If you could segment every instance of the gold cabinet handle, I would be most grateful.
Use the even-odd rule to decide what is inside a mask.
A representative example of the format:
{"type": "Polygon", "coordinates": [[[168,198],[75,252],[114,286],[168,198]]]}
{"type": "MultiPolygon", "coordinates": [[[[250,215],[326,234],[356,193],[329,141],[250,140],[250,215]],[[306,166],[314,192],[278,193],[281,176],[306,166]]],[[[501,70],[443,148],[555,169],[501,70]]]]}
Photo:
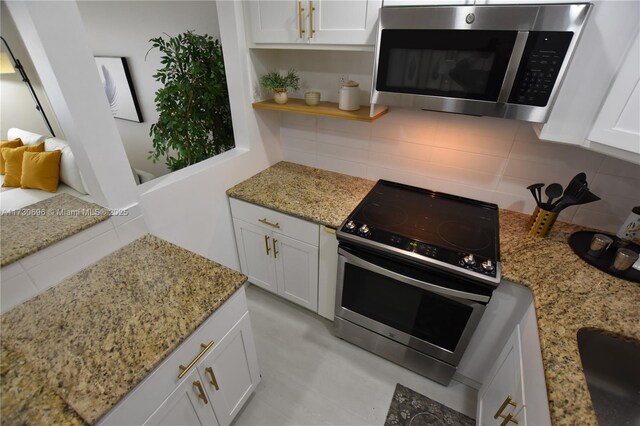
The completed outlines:
{"type": "Polygon", "coordinates": [[[298,8],[299,28],[299,38],[303,38],[303,35],[305,31],[303,28],[303,17],[302,17],[304,9],[302,5],[302,1],[298,1],[298,8]]]}
{"type": "Polygon", "coordinates": [[[503,417],[504,419],[500,426],[508,426],[509,423],[512,422],[515,424],[518,424],[518,420],[514,418],[513,417],[511,412],[510,414],[509,414],[505,416],[501,415],[500,417],[503,417]]]}
{"type": "Polygon", "coordinates": [[[264,237],[265,239],[265,243],[266,255],[269,256],[270,252],[269,242],[269,238],[266,234],[264,237]]]}
{"type": "Polygon", "coordinates": [[[205,393],[200,381],[194,381],[193,384],[193,386],[197,388],[198,392],[198,398],[204,401],[205,404],[208,404],[208,401],[205,393]]]}
{"type": "Polygon", "coordinates": [[[217,391],[219,390],[219,386],[212,367],[207,367],[204,371],[210,375],[210,384],[214,386],[215,390],[217,391]]]}
{"type": "Polygon", "coordinates": [[[270,222],[265,218],[261,219],[258,219],[259,222],[272,227],[279,229],[280,227],[279,223],[278,222],[274,223],[270,222]]]}
{"type": "Polygon", "coordinates": [[[213,340],[207,344],[201,343],[200,347],[204,348],[201,351],[187,366],[179,365],[179,367],[181,371],[179,375],[178,374],[178,379],[180,379],[184,377],[187,373],[199,360],[212,346],[213,346],[214,342],[213,340]]]}
{"type": "Polygon", "coordinates": [[[279,253],[276,245],[278,241],[277,239],[274,239],[272,240],[273,244],[274,258],[277,259],[277,256],[279,253]]]}
{"type": "Polygon", "coordinates": [[[505,409],[507,405],[511,405],[515,408],[518,404],[512,399],[511,395],[508,395],[500,407],[497,411],[494,416],[494,419],[498,419],[500,417],[504,418],[509,417],[509,420],[505,420],[506,422],[505,424],[509,422],[510,421],[512,421],[517,424],[517,420],[511,420],[511,414],[507,416],[506,416],[502,414],[505,409]]]}
{"type": "Polygon", "coordinates": [[[309,1],[309,20],[310,26],[309,39],[313,38],[313,36],[315,32],[313,25],[313,13],[315,10],[315,8],[312,1],[309,1]]]}

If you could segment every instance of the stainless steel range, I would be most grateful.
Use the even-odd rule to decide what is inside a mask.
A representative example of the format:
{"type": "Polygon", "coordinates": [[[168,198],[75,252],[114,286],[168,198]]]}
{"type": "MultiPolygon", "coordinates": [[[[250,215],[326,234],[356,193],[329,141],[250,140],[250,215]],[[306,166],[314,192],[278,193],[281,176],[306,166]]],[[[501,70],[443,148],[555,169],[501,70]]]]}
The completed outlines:
{"type": "Polygon", "coordinates": [[[336,296],[336,332],[338,336],[445,385],[449,383],[464,352],[500,279],[498,207],[493,204],[386,181],[380,180],[338,229],[339,253],[338,284],[336,296]]]}

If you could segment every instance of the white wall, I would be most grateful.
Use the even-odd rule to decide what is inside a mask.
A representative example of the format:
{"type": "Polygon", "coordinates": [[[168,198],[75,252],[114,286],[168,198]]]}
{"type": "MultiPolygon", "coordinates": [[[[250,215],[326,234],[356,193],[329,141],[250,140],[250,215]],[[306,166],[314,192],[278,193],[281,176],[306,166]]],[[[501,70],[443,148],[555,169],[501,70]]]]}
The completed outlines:
{"type": "Polygon", "coordinates": [[[142,114],[143,124],[119,119],[115,119],[129,161],[133,167],[150,172],[157,176],[165,174],[169,172],[162,159],[154,164],[147,158],[152,147],[151,138],[149,134],[150,127],[158,118],[154,102],[155,92],[162,86],[152,77],[161,66],[159,53],[156,49],[147,54],[151,45],[149,41],[152,37],[164,36],[164,33],[174,36],[189,30],[219,38],[219,30],[215,1],[78,1],[78,5],[84,24],[88,42],[95,56],[108,56],[125,57],[127,61],[142,114]]]}
{"type": "MultiPolygon", "coordinates": [[[[16,127],[40,134],[49,135],[50,133],[42,116],[36,109],[36,105],[26,85],[21,79],[20,74],[17,72],[13,74],[0,74],[0,138],[5,139],[9,128],[16,127]]],[[[64,137],[33,64],[4,2],[0,6],[0,33],[7,41],[13,53],[23,66],[27,75],[30,80],[56,135],[64,139],[64,137]]],[[[1,50],[6,52],[6,46],[2,43],[1,50]]]]}
{"type": "Polygon", "coordinates": [[[574,175],[582,171],[586,172],[590,188],[602,201],[566,209],[559,219],[615,232],[625,219],[633,206],[640,205],[640,166],[577,147],[540,141],[533,132],[531,124],[511,120],[392,108],[388,114],[371,124],[282,113],[281,141],[284,159],[290,161],[375,180],[381,178],[496,203],[502,208],[531,213],[536,206],[526,186],[538,182],[567,184],[574,175]]]}

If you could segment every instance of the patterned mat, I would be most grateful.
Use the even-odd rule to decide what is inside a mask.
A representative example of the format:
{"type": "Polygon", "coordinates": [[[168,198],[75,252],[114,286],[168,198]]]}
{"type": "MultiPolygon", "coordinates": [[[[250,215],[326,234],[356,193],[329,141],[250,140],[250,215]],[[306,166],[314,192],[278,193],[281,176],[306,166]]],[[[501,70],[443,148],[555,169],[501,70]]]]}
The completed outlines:
{"type": "Polygon", "coordinates": [[[404,386],[397,384],[387,415],[385,426],[437,426],[454,425],[471,426],[475,425],[475,420],[441,404],[404,386]]]}

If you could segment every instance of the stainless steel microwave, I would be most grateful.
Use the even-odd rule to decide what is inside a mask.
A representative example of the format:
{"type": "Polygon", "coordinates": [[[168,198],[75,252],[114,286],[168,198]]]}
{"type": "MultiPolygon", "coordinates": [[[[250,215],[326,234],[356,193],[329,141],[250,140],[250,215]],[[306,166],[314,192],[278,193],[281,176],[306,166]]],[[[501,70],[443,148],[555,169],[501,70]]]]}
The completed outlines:
{"type": "Polygon", "coordinates": [[[448,112],[499,117],[535,122],[546,122],[584,24],[591,8],[591,3],[578,4],[479,6],[424,6],[382,7],[377,38],[371,103],[448,112]]]}

